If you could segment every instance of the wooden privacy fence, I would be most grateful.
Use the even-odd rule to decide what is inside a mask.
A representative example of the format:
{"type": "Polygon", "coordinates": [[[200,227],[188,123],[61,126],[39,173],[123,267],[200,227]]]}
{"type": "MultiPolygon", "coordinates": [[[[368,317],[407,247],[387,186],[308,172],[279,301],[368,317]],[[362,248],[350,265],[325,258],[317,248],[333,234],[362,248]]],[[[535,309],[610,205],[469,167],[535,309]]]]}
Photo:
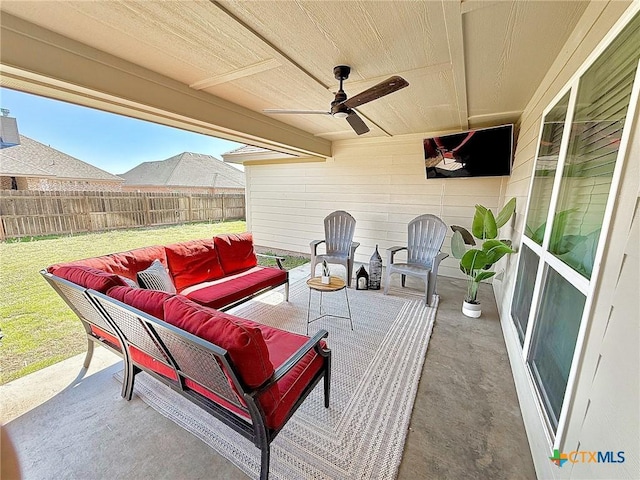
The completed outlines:
{"type": "Polygon", "coordinates": [[[191,222],[236,220],[245,218],[245,198],[243,194],[210,194],[110,192],[60,192],[0,190],[0,240],[30,236],[64,234],[177,224],[191,222]]]}

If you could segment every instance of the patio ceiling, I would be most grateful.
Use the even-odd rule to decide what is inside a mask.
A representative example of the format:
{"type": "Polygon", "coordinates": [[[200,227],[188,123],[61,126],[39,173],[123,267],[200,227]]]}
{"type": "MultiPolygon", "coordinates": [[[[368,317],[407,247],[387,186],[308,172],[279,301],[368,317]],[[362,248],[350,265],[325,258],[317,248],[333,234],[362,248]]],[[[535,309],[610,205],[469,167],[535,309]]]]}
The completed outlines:
{"type": "Polygon", "coordinates": [[[371,129],[366,137],[452,131],[516,121],[589,3],[580,1],[377,1],[358,0],[329,2],[321,1],[220,2],[206,1],[52,1],[30,2],[3,0],[2,5],[2,85],[263,146],[320,156],[330,156],[330,141],[357,137],[345,120],[321,115],[264,115],[261,110],[273,108],[327,110],[337,85],[331,69],[338,64],[349,64],[353,70],[344,87],[348,95],[355,94],[394,74],[402,75],[411,86],[357,109],[371,129]]]}

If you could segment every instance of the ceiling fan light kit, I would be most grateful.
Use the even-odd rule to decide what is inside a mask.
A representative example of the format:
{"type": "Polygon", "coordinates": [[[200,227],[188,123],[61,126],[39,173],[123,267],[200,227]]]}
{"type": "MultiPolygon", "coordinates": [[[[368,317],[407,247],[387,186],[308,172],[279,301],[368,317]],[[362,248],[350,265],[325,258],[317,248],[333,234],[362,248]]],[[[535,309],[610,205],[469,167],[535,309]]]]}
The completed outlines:
{"type": "Polygon", "coordinates": [[[356,134],[361,135],[370,131],[369,127],[365,123],[357,114],[353,109],[359,106],[395,92],[409,85],[407,81],[401,77],[397,76],[393,76],[386,80],[350,98],[349,99],[343,89],[343,81],[348,79],[352,67],[345,65],[337,65],[333,70],[335,78],[339,81],[339,89],[331,103],[331,108],[329,112],[312,110],[306,111],[269,109],[263,110],[264,113],[273,114],[314,114],[331,115],[337,118],[346,119],[356,134]]]}

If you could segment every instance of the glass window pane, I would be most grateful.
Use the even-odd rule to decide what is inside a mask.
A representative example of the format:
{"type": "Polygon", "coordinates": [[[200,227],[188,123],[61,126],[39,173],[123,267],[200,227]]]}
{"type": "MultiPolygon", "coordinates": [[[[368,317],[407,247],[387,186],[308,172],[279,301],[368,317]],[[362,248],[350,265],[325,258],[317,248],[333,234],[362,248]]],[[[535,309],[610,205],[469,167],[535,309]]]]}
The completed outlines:
{"type": "Polygon", "coordinates": [[[598,240],[610,189],[624,124],[629,104],[635,74],[640,56],[640,15],[634,19],[581,78],[578,89],[577,100],[559,198],[549,249],[556,256],[587,278],[591,277],[598,240]]]}
{"type": "Polygon", "coordinates": [[[541,246],[544,235],[549,206],[558,160],[569,100],[568,92],[545,117],[543,127],[538,156],[536,161],[530,205],[525,225],[525,234],[541,246]]]}
{"type": "Polygon", "coordinates": [[[520,249],[520,263],[519,263],[513,300],[511,308],[511,315],[518,332],[521,345],[523,345],[527,327],[529,315],[531,308],[533,294],[538,267],[539,257],[528,247],[523,243],[520,249]]]}
{"type": "Polygon", "coordinates": [[[548,270],[543,288],[541,304],[535,319],[535,330],[533,336],[534,341],[530,353],[528,362],[533,373],[535,383],[539,391],[550,421],[556,429],[564,397],[586,297],[550,267],[548,270]]]}

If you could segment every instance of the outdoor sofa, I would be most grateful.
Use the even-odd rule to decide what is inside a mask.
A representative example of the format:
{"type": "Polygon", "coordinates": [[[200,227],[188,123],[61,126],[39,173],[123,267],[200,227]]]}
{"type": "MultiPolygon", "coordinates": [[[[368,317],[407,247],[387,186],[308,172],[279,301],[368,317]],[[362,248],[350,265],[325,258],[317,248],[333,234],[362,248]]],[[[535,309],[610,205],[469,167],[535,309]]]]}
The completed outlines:
{"type": "Polygon", "coordinates": [[[285,285],[285,296],[288,295],[288,274],[280,268],[258,266],[250,233],[235,235],[219,235],[210,240],[196,240],[162,247],[157,246],[51,266],[41,272],[44,277],[80,318],[87,332],[88,346],[85,367],[89,367],[94,343],[100,343],[124,359],[122,396],[128,400],[132,398],[135,376],[141,371],[145,371],[181,394],[253,442],[261,451],[261,479],[268,479],[270,443],[320,380],[324,378],[324,404],[329,407],[331,353],[324,340],[328,334],[324,329],[311,338],[231,315],[222,311],[275,286],[285,285]],[[155,288],[140,288],[137,283],[145,283],[145,273],[158,273],[159,265],[168,270],[157,278],[146,276],[147,286],[164,286],[166,291],[155,288]],[[168,277],[175,288],[162,284],[168,277]]]}

